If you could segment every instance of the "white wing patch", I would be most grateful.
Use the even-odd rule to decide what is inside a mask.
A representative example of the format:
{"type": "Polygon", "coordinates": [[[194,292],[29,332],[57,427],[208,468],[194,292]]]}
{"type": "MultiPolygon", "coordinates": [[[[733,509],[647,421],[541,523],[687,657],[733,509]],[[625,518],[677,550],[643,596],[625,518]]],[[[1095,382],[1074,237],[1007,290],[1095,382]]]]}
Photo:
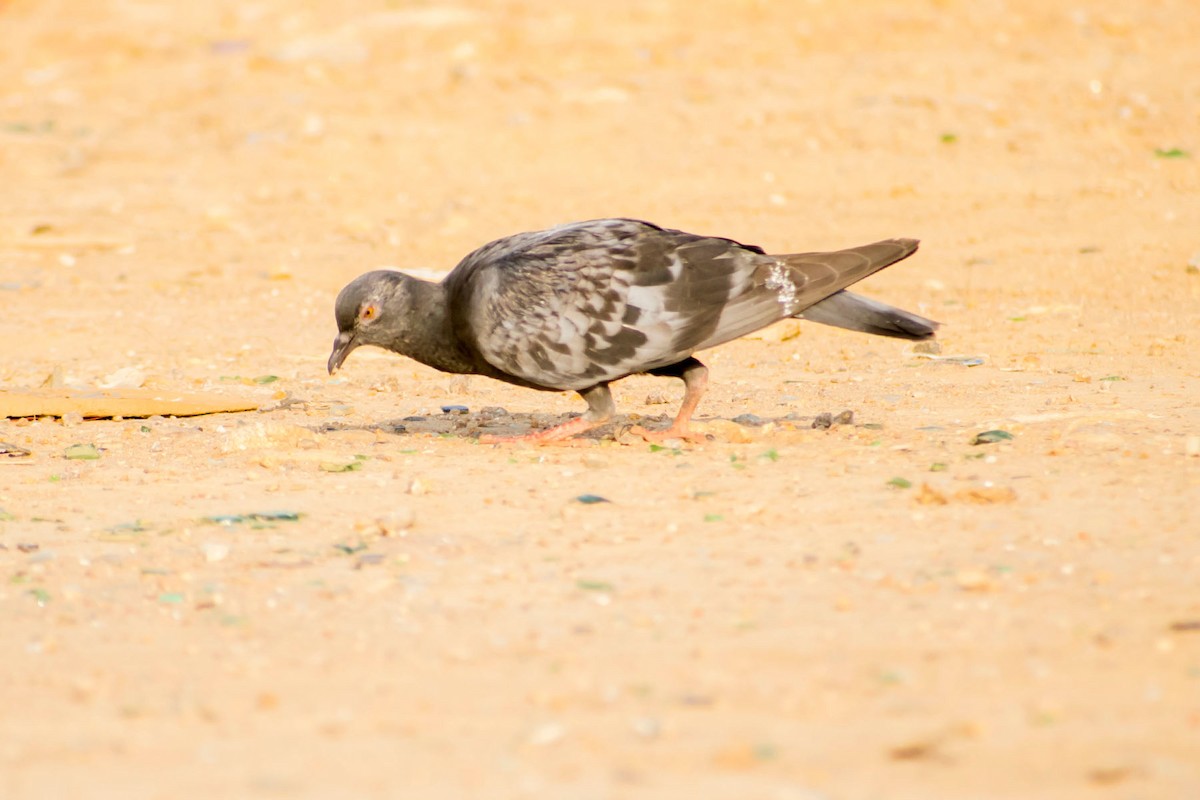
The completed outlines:
{"type": "Polygon", "coordinates": [[[767,289],[777,292],[777,299],[783,310],[785,316],[791,316],[796,310],[798,292],[789,270],[783,263],[777,260],[771,265],[768,276],[764,284],[767,289]]]}

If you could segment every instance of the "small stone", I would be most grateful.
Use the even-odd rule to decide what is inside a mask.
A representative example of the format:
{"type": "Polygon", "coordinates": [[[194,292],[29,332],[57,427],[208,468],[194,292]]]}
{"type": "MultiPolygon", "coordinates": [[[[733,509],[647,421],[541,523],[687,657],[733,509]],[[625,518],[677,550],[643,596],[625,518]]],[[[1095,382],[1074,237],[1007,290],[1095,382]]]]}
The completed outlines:
{"type": "Polygon", "coordinates": [[[978,592],[989,591],[993,586],[992,581],[984,571],[977,569],[964,569],[956,573],[955,577],[955,581],[959,588],[965,591],[978,592]]]}
{"type": "Polygon", "coordinates": [[[832,423],[839,425],[852,424],[854,419],[854,412],[851,410],[844,410],[837,415],[832,419],[832,423]]]}
{"type": "Polygon", "coordinates": [[[416,496],[421,496],[426,494],[428,490],[426,483],[419,478],[412,478],[407,485],[406,492],[411,495],[416,496]]]}
{"type": "Polygon", "coordinates": [[[1016,492],[1009,487],[974,487],[960,490],[954,494],[954,499],[957,501],[982,505],[998,504],[1014,502],[1017,498],[1016,492]]]}
{"type": "Polygon", "coordinates": [[[644,402],[647,405],[658,405],[670,403],[670,400],[666,393],[659,391],[653,391],[646,395],[644,402]]]}
{"type": "Polygon", "coordinates": [[[722,420],[718,419],[704,422],[694,422],[692,426],[694,431],[702,434],[711,435],[717,440],[733,443],[748,443],[761,438],[766,433],[775,427],[769,423],[758,427],[751,427],[740,425],[730,420],[722,420]]]}
{"type": "Polygon", "coordinates": [[[229,554],[231,550],[229,544],[222,542],[211,541],[205,542],[201,545],[201,550],[204,555],[206,562],[211,563],[219,562],[225,559],[229,554]]]}
{"type": "Polygon", "coordinates": [[[566,734],[566,730],[565,726],[558,722],[548,722],[540,725],[531,732],[528,740],[531,745],[538,746],[548,746],[556,743],[564,738],[566,734]]]}
{"type": "Polygon", "coordinates": [[[927,340],[918,343],[913,346],[913,352],[932,355],[939,355],[942,351],[941,343],[936,340],[927,340]]]}
{"type": "Polygon", "coordinates": [[[732,421],[737,424],[744,426],[755,427],[760,427],[769,424],[770,421],[751,413],[745,413],[734,417],[732,421]]]}
{"type": "Polygon", "coordinates": [[[0,455],[11,457],[27,457],[33,453],[28,449],[12,443],[6,442],[0,442],[0,455]]]}
{"type": "Polygon", "coordinates": [[[391,537],[403,535],[403,532],[411,528],[415,523],[415,513],[412,508],[406,506],[389,512],[376,519],[377,532],[384,537],[391,537]]]}
{"type": "Polygon", "coordinates": [[[827,412],[822,412],[813,419],[811,427],[814,429],[823,430],[831,428],[833,424],[833,417],[831,413],[827,412]]]}
{"type": "Polygon", "coordinates": [[[237,427],[223,436],[220,448],[225,453],[253,450],[280,448],[313,447],[319,440],[319,436],[311,430],[297,425],[274,421],[262,421],[237,427]]]}
{"type": "Polygon", "coordinates": [[[125,389],[140,388],[146,382],[146,376],[143,371],[135,367],[124,367],[106,376],[98,385],[101,389],[125,389]]]}
{"type": "Polygon", "coordinates": [[[639,717],[631,720],[630,723],[632,729],[635,734],[645,739],[655,739],[661,734],[661,725],[659,721],[652,717],[639,717]]]}
{"type": "Polygon", "coordinates": [[[77,411],[68,411],[63,414],[61,418],[62,425],[65,427],[74,427],[82,424],[83,420],[82,414],[77,411]]]}
{"type": "Polygon", "coordinates": [[[947,498],[943,493],[924,482],[918,492],[914,497],[915,502],[922,505],[945,505],[949,502],[947,498]]]}

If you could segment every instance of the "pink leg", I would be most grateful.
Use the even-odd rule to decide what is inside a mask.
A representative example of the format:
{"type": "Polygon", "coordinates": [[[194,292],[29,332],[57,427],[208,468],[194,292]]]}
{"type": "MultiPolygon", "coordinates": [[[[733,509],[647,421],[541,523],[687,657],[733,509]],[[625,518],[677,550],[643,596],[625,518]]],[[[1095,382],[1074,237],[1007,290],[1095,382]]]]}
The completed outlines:
{"type": "Polygon", "coordinates": [[[661,431],[653,431],[637,426],[631,429],[632,433],[640,436],[647,441],[660,442],[669,439],[680,439],[693,442],[707,442],[706,436],[689,430],[691,418],[703,395],[707,385],[707,368],[700,362],[692,357],[681,363],[659,370],[653,371],[649,374],[679,377],[685,382],[685,393],[680,409],[670,427],[661,431]]]}
{"type": "Polygon", "coordinates": [[[551,428],[514,437],[500,437],[487,434],[479,436],[479,442],[483,444],[513,443],[554,444],[570,446],[574,444],[587,444],[586,440],[573,439],[577,435],[598,427],[610,421],[614,415],[615,409],[607,384],[601,384],[579,392],[588,404],[588,411],[583,415],[551,428]]]}

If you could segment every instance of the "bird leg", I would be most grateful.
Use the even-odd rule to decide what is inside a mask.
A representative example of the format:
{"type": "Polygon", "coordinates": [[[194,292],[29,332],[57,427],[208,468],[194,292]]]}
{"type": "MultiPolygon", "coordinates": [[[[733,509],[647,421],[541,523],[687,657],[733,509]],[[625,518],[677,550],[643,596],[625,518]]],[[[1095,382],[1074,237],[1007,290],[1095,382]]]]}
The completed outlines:
{"type": "Polygon", "coordinates": [[[487,434],[479,436],[479,442],[484,444],[505,443],[521,443],[570,445],[574,443],[582,444],[585,440],[575,440],[575,436],[609,422],[615,414],[615,406],[607,382],[579,391],[580,396],[588,403],[588,410],[581,416],[547,429],[513,437],[499,437],[487,434]]]}
{"type": "Polygon", "coordinates": [[[669,377],[678,377],[684,382],[685,390],[683,401],[675,419],[669,428],[661,431],[652,431],[639,426],[631,428],[631,432],[650,442],[660,442],[670,439],[680,439],[693,442],[707,442],[705,435],[689,430],[691,418],[706,388],[708,371],[706,367],[696,359],[690,357],[681,362],[649,371],[650,375],[669,377]]]}

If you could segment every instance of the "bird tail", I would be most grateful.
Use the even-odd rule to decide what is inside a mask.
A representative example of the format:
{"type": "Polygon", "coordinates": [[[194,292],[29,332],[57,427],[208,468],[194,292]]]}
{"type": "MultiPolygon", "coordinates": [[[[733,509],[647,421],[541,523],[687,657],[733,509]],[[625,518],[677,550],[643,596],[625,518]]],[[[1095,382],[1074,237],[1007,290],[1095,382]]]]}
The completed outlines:
{"type": "Polygon", "coordinates": [[[794,316],[799,318],[846,329],[878,335],[913,340],[931,339],[939,323],[904,310],[849,292],[845,288],[907,257],[917,250],[918,241],[911,239],[892,239],[835,252],[788,255],[780,257],[788,266],[798,269],[814,279],[809,284],[813,289],[831,293],[794,316]]]}
{"type": "Polygon", "coordinates": [[[909,312],[842,289],[795,316],[802,319],[855,331],[909,340],[925,340],[934,336],[939,323],[909,312]]]}

